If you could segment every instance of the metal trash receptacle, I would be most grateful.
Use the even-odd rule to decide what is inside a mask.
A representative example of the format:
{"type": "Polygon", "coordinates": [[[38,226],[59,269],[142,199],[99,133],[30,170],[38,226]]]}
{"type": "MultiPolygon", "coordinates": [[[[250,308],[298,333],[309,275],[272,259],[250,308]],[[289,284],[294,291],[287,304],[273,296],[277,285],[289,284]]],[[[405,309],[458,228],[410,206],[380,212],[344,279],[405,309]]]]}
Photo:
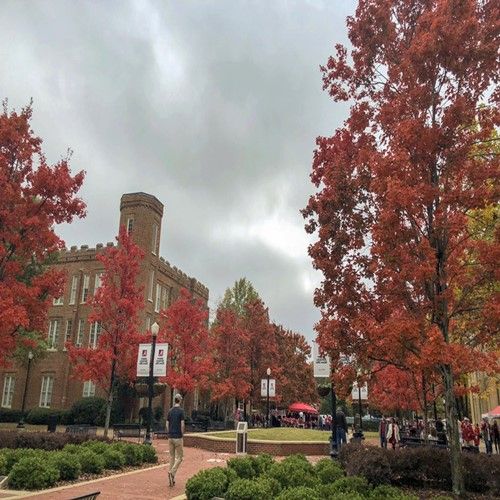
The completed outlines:
{"type": "Polygon", "coordinates": [[[238,422],[236,432],[236,454],[246,454],[247,452],[248,423],[246,422],[238,422]]]}
{"type": "Polygon", "coordinates": [[[53,414],[55,415],[50,415],[48,418],[48,422],[47,431],[52,433],[56,432],[58,421],[59,418],[57,414],[53,414]]]}

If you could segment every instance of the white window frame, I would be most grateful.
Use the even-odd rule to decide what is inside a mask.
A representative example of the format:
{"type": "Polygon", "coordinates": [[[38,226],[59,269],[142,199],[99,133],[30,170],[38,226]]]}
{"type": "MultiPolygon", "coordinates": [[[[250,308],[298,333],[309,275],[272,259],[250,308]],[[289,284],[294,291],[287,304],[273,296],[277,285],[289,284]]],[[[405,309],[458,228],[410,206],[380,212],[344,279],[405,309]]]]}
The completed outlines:
{"type": "Polygon", "coordinates": [[[126,229],[127,234],[130,234],[132,231],[133,233],[134,223],[134,218],[135,217],[131,216],[127,218],[127,222],[126,229]]]}
{"type": "Polygon", "coordinates": [[[52,375],[46,375],[42,377],[40,394],[39,407],[50,408],[52,401],[54,378],[52,375]]]}
{"type": "Polygon", "coordinates": [[[47,339],[48,345],[48,350],[53,351],[57,351],[59,338],[59,329],[60,319],[53,319],[49,321],[49,330],[47,339]]]}
{"type": "Polygon", "coordinates": [[[94,290],[94,294],[102,285],[102,276],[104,275],[104,271],[99,271],[101,272],[97,272],[95,278],[94,290]]]}
{"type": "Polygon", "coordinates": [[[83,319],[79,319],[78,325],[77,336],[75,344],[77,347],[81,347],[83,345],[84,337],[85,323],[87,322],[83,319]]]}
{"type": "Polygon", "coordinates": [[[169,287],[166,286],[162,288],[161,308],[161,310],[164,310],[168,308],[169,287]]]}
{"type": "Polygon", "coordinates": [[[149,331],[151,327],[151,316],[148,314],[146,317],[146,331],[149,331]]]}
{"type": "Polygon", "coordinates": [[[53,299],[53,305],[56,306],[64,305],[63,296],[61,295],[62,296],[53,299]]]}
{"type": "Polygon", "coordinates": [[[95,395],[96,386],[94,382],[89,380],[84,382],[83,387],[82,397],[94,397],[95,395]]]}
{"type": "Polygon", "coordinates": [[[67,319],[66,322],[65,334],[64,343],[64,350],[66,350],[66,344],[71,342],[73,340],[72,339],[73,319],[67,319]]]}
{"type": "Polygon", "coordinates": [[[90,285],[90,275],[86,274],[87,275],[83,275],[83,282],[81,298],[81,302],[82,304],[86,303],[89,295],[90,285]]]}
{"type": "Polygon", "coordinates": [[[154,270],[151,270],[150,273],[150,277],[148,293],[148,301],[153,302],[154,281],[154,270]]]}
{"type": "Polygon", "coordinates": [[[160,310],[161,299],[162,291],[162,286],[158,283],[157,282],[156,287],[155,307],[154,310],[155,312],[159,312],[160,310]]]}
{"type": "Polygon", "coordinates": [[[152,250],[151,250],[153,255],[157,255],[158,237],[159,231],[159,227],[157,223],[153,224],[152,243],[152,250]]]}
{"type": "Polygon", "coordinates": [[[6,408],[11,408],[12,404],[15,386],[15,377],[12,375],[5,375],[4,380],[2,396],[1,407],[6,408]]]}
{"type": "Polygon", "coordinates": [[[100,338],[102,328],[101,327],[101,323],[97,321],[95,321],[90,325],[89,342],[89,347],[93,349],[96,349],[98,344],[99,336],[100,338]]]}
{"type": "Polygon", "coordinates": [[[69,305],[72,305],[76,303],[77,292],[78,286],[78,275],[77,277],[76,275],[72,277],[70,292],[70,296],[69,305]]]}

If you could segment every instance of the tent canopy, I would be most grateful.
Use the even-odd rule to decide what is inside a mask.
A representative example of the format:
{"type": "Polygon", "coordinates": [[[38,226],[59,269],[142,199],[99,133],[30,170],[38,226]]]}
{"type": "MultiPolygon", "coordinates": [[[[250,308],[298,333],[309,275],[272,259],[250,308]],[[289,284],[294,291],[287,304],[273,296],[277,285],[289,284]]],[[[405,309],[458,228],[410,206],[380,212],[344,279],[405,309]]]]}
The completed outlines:
{"type": "Polygon", "coordinates": [[[500,418],[500,405],[496,407],[489,411],[487,415],[492,418],[500,418]]]}
{"type": "Polygon", "coordinates": [[[311,414],[318,414],[318,411],[313,407],[307,404],[299,402],[298,402],[291,404],[289,407],[289,411],[296,412],[301,412],[311,414]]]}

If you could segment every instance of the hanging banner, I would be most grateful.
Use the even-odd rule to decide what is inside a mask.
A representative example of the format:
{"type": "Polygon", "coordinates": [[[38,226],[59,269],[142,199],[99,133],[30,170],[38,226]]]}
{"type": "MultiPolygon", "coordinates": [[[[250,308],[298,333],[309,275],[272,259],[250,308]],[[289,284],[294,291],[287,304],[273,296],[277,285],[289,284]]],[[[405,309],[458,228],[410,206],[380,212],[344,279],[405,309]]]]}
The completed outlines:
{"type": "Polygon", "coordinates": [[[358,401],[359,399],[364,400],[368,400],[368,386],[366,382],[365,382],[361,388],[361,391],[358,390],[358,387],[357,382],[354,382],[351,394],[353,400],[358,401]]]}
{"type": "MultiPolygon", "coordinates": [[[[155,356],[153,370],[153,377],[162,377],[166,376],[166,370],[168,351],[168,344],[164,343],[160,343],[155,345],[155,356]]],[[[149,377],[152,344],[139,344],[137,363],[137,377],[149,377]]]]}
{"type": "MultiPolygon", "coordinates": [[[[269,379],[269,397],[275,397],[276,387],[275,383],[275,379],[269,379]]],[[[267,397],[267,379],[261,379],[261,397],[267,397]]]]}
{"type": "Polygon", "coordinates": [[[319,347],[317,343],[313,341],[313,352],[314,374],[315,378],[330,378],[331,368],[330,361],[328,357],[324,357],[320,356],[319,351],[319,347]]]}

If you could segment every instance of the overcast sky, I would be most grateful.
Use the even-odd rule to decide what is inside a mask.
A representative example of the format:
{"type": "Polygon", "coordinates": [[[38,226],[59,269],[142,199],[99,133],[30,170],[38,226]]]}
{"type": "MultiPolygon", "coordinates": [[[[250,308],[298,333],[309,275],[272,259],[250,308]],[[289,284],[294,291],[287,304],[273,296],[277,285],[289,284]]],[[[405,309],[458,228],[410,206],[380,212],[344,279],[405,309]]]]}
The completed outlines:
{"type": "Polygon", "coordinates": [[[88,216],[59,231],[68,246],[111,241],[117,233],[120,195],[141,190],[155,195],[165,206],[160,253],[169,261],[210,288],[210,308],[215,308],[226,288],[243,275],[251,281],[267,305],[272,319],[313,339],[313,326],[319,316],[313,305],[313,289],[322,277],[313,271],[307,252],[308,239],[300,213],[313,189],[309,176],[316,136],[331,135],[347,116],[347,106],[333,103],[323,90],[319,68],[333,51],[334,43],[347,43],[345,18],[354,12],[354,0],[254,1],[219,0],[207,1],[110,1],[2,0],[0,10],[0,98],[8,97],[10,106],[18,108],[34,99],[34,131],[44,139],[44,148],[51,162],[73,149],[72,168],[88,172],[81,194],[88,205],[88,216]]]}

